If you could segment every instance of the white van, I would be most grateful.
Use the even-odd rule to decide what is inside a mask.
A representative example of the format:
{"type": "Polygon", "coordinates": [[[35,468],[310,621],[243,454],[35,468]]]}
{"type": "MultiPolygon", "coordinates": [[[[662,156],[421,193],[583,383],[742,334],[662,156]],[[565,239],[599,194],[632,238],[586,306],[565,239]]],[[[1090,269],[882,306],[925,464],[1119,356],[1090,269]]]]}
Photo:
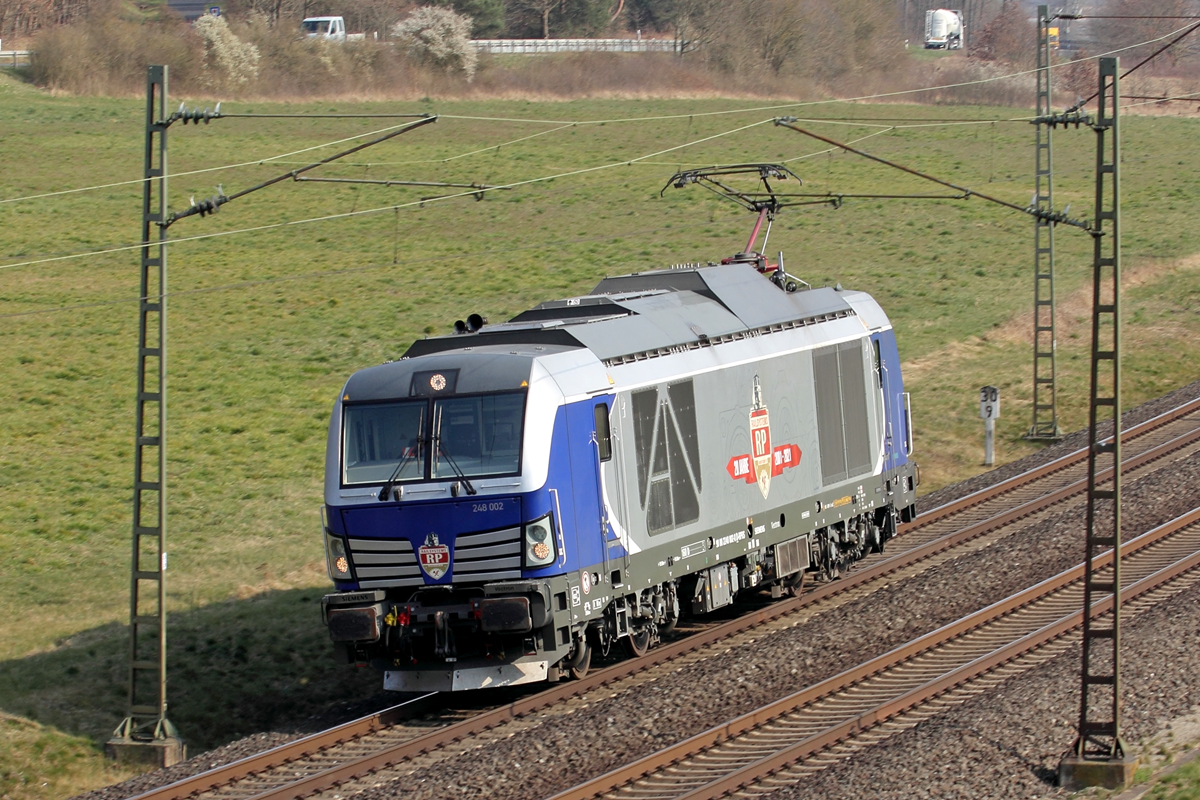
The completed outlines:
{"type": "Polygon", "coordinates": [[[302,21],[301,26],[305,36],[309,38],[320,38],[325,40],[346,42],[346,32],[343,17],[339,16],[321,16],[306,18],[302,21]]]}

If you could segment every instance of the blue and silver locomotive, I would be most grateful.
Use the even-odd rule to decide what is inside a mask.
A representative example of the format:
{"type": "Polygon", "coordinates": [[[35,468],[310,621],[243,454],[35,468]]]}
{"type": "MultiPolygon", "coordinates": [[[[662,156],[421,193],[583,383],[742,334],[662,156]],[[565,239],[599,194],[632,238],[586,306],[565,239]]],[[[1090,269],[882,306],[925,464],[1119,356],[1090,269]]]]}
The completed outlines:
{"type": "Polygon", "coordinates": [[[712,613],[751,589],[790,594],[809,572],[828,579],[885,543],[916,510],[911,419],[893,329],[879,305],[866,293],[768,280],[759,261],[608,277],[586,296],[544,303],[502,324],[487,325],[475,315],[453,335],[418,340],[401,359],[352,374],[333,409],[327,448],[324,530],[328,567],[337,590],[323,599],[323,615],[333,642],[347,660],[379,666],[390,690],[464,690],[550,680],[586,673],[594,653],[619,645],[641,654],[684,615],[712,613]]]}

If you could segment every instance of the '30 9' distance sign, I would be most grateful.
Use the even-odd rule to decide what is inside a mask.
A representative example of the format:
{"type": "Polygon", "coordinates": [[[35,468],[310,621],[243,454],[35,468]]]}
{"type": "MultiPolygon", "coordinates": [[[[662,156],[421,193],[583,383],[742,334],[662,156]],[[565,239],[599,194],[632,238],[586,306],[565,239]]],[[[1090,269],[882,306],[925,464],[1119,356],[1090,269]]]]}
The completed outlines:
{"type": "Polygon", "coordinates": [[[998,419],[1000,416],[1000,401],[998,388],[993,386],[985,386],[980,389],[980,417],[985,420],[990,419],[998,419]]]}

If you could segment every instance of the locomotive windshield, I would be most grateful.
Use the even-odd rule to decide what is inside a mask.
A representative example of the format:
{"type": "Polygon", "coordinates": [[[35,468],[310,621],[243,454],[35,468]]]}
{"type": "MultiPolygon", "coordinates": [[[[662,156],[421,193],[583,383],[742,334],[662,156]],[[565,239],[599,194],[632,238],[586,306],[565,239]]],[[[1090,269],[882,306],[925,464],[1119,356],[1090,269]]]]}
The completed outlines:
{"type": "Polygon", "coordinates": [[[434,449],[432,457],[432,475],[433,479],[458,477],[458,473],[470,477],[519,473],[520,449],[525,396],[523,392],[512,393],[439,399],[434,402],[434,449]]]}
{"type": "Polygon", "coordinates": [[[395,480],[412,480],[424,477],[426,456],[423,442],[427,404],[424,400],[378,404],[346,406],[344,417],[343,483],[348,484],[382,483],[392,477],[401,461],[405,462],[395,480]]]}
{"type": "Polygon", "coordinates": [[[388,481],[403,482],[503,475],[519,473],[525,397],[524,391],[492,394],[348,405],[344,407],[343,430],[343,485],[380,484],[388,481]]]}

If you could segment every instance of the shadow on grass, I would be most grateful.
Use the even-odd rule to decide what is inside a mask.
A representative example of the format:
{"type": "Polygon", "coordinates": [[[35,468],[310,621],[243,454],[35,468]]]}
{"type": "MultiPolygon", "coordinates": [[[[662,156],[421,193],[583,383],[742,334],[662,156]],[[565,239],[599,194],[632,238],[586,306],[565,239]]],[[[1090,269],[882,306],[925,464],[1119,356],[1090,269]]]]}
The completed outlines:
{"type": "Polygon", "coordinates": [[[30,86],[34,86],[34,82],[32,78],[30,65],[22,62],[19,66],[13,67],[10,58],[0,58],[0,75],[9,76],[19,83],[30,86]]]}
{"type": "MultiPolygon", "coordinates": [[[[321,589],[272,591],[244,600],[231,601],[169,616],[168,625],[168,713],[194,755],[250,733],[269,731],[307,731],[354,712],[358,707],[379,705],[382,677],[376,671],[336,662],[320,614],[321,589]]],[[[0,663],[0,710],[102,743],[126,714],[128,627],[110,623],[62,640],[53,651],[0,663]]]]}

